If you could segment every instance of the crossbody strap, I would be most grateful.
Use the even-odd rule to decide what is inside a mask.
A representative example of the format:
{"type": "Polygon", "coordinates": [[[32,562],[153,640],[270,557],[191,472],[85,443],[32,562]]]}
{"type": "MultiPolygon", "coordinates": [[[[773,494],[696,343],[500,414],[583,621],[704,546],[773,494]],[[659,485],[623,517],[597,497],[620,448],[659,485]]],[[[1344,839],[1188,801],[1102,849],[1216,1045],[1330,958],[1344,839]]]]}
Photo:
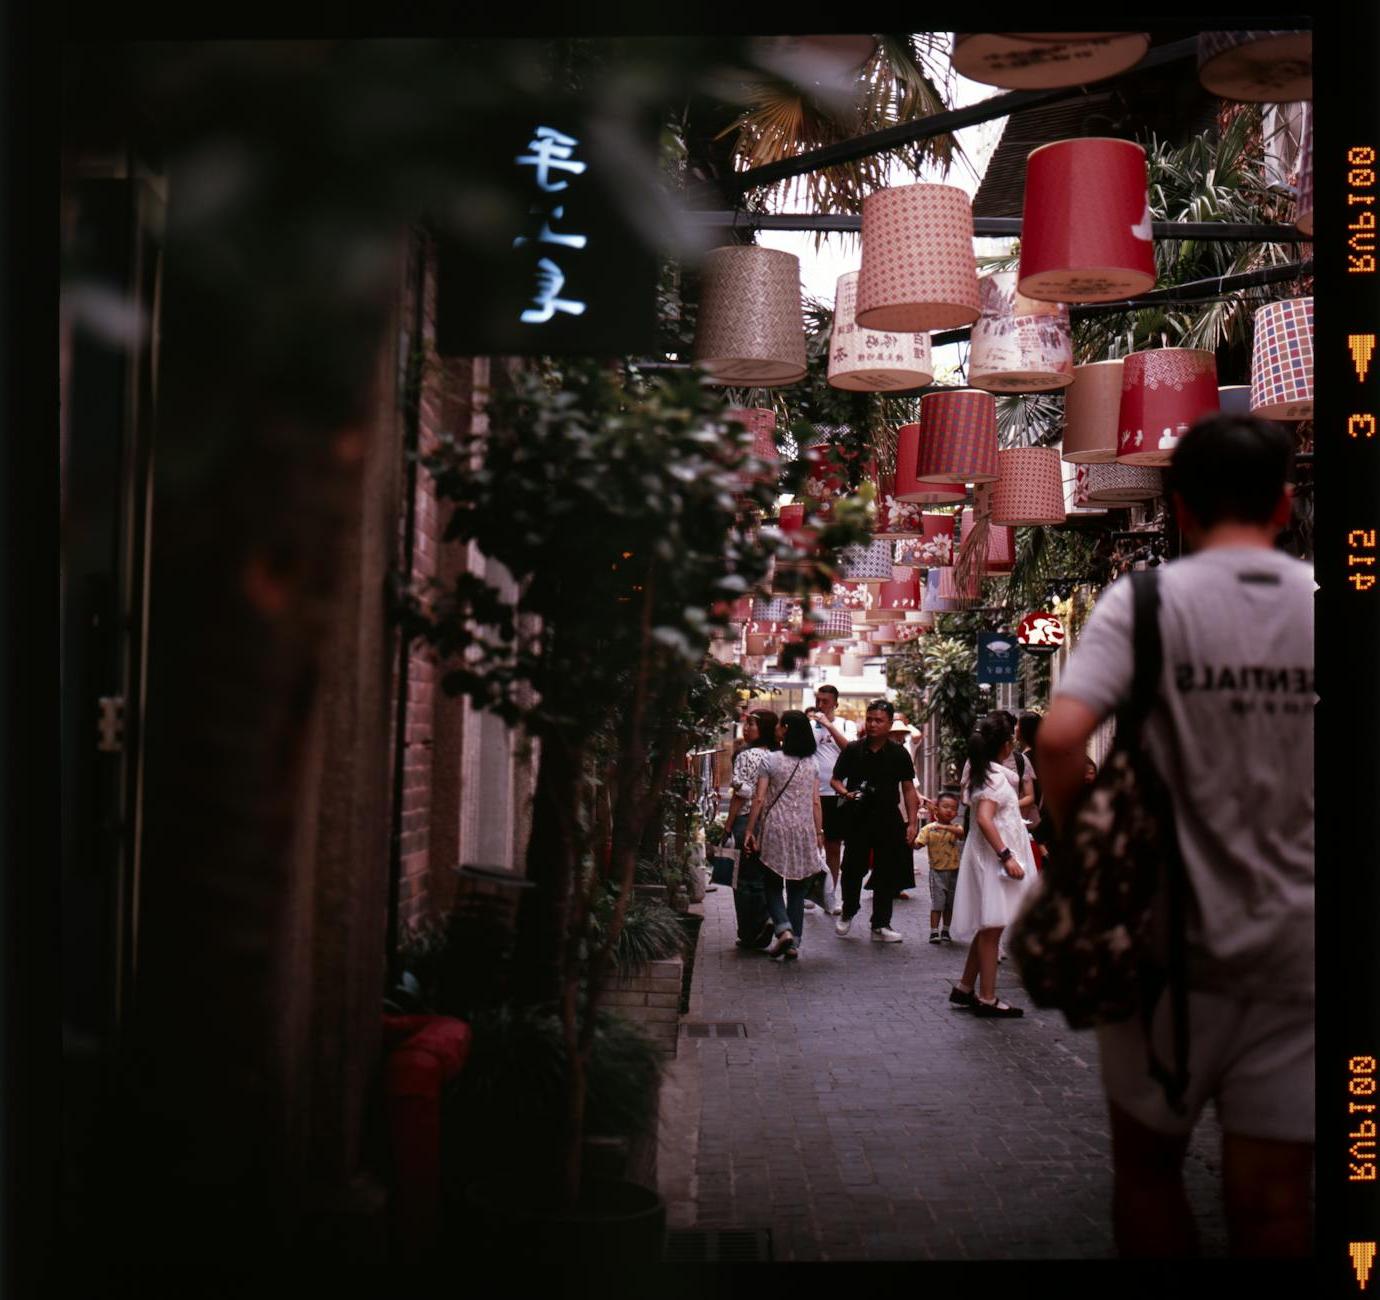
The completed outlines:
{"type": "Polygon", "coordinates": [[[797,760],[796,765],[787,781],[763,813],[761,823],[764,824],[770,812],[789,787],[795,776],[798,772],[803,760],[797,760]]]}

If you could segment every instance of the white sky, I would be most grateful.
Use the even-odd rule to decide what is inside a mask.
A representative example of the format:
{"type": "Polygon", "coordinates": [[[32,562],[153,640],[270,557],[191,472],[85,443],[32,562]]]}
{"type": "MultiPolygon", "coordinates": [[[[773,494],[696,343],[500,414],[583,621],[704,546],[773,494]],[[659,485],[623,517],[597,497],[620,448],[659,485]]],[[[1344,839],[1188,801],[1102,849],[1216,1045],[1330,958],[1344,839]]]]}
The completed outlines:
{"type": "MultiPolygon", "coordinates": [[[[860,267],[860,237],[852,234],[829,234],[816,250],[812,234],[800,232],[759,231],[757,244],[794,253],[800,258],[803,294],[833,305],[838,276],[860,267]]],[[[895,186],[922,181],[936,181],[954,185],[974,196],[1008,118],[1004,117],[962,129],[954,134],[967,159],[954,161],[946,178],[930,164],[918,175],[895,163],[888,180],[895,186]]],[[[1001,89],[953,74],[949,103],[957,109],[1006,92],[1001,89]]],[[[967,350],[967,344],[948,344],[933,350],[937,380],[958,363],[967,350]]],[[[1005,252],[1011,240],[980,238],[974,241],[979,256],[1005,252]]],[[[803,198],[786,203],[781,210],[802,211],[803,198]]]]}

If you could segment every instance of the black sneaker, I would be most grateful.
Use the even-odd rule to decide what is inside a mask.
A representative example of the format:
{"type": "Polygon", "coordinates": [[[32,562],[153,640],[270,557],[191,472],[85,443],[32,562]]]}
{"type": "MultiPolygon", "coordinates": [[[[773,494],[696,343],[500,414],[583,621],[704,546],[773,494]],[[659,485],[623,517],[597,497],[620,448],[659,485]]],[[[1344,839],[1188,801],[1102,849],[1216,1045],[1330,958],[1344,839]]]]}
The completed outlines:
{"type": "Polygon", "coordinates": [[[949,930],[945,929],[940,932],[940,938],[943,943],[952,943],[951,936],[949,930]]]}
{"type": "Polygon", "coordinates": [[[940,942],[940,932],[936,930],[930,932],[929,939],[929,943],[938,945],[940,942]]]}

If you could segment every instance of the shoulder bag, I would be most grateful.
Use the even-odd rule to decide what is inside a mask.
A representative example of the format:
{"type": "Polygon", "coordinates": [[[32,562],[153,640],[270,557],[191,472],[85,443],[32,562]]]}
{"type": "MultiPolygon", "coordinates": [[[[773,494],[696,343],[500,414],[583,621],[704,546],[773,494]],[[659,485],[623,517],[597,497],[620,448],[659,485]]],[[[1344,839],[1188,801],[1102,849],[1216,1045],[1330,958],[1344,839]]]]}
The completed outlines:
{"type": "Polygon", "coordinates": [[[1150,1049],[1149,1072],[1164,1088],[1171,1105],[1180,1112],[1187,1081],[1188,1014],[1185,939],[1188,886],[1175,832],[1172,802],[1165,784],[1141,744],[1142,729],[1158,694],[1162,655],[1158,621],[1159,595],[1156,570],[1132,573],[1134,675],[1131,699],[1117,715],[1115,748],[1051,845],[1040,883],[1010,928],[1006,944],[1034,1004],[1061,1010],[1072,1029],[1115,1023],[1139,1015],[1147,1029],[1159,996],[1168,988],[1173,1012],[1174,1069],[1168,1071],[1150,1049]]]}
{"type": "MultiPolygon", "coordinates": [[[[785,783],[769,805],[765,808],[761,818],[755,829],[754,837],[760,846],[761,840],[761,832],[771,811],[789,787],[795,776],[798,772],[803,760],[797,760],[795,767],[785,783]]],[[[758,849],[749,851],[745,848],[739,856],[749,856],[762,866],[758,849]]],[[[735,889],[737,882],[737,864],[735,864],[734,883],[735,889]]]]}

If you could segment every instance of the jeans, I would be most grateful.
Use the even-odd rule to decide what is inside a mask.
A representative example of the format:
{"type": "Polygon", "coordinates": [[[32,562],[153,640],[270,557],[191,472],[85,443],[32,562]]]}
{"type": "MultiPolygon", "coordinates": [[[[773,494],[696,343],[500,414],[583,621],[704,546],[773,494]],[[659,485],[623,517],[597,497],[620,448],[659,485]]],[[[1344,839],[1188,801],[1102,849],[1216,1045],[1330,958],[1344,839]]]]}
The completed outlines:
{"type": "Polygon", "coordinates": [[[803,931],[804,903],[808,880],[785,879],[769,868],[764,868],[763,874],[767,908],[777,935],[788,929],[798,940],[803,931]],[[785,898],[783,902],[782,891],[783,883],[785,887],[785,898]]]}

